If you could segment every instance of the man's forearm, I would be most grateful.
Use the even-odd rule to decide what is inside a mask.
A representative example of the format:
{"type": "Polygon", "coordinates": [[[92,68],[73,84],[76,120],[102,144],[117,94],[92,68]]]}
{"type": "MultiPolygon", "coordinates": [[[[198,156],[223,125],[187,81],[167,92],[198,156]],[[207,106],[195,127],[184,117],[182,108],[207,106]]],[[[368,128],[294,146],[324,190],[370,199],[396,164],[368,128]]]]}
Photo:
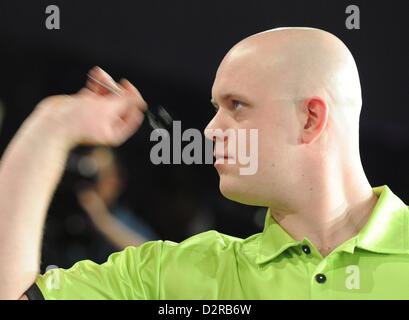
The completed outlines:
{"type": "Polygon", "coordinates": [[[18,299],[35,279],[39,271],[42,231],[46,213],[53,193],[62,174],[69,149],[65,142],[61,126],[42,120],[44,111],[36,111],[28,118],[15,136],[4,154],[0,164],[0,299],[18,299]]]}

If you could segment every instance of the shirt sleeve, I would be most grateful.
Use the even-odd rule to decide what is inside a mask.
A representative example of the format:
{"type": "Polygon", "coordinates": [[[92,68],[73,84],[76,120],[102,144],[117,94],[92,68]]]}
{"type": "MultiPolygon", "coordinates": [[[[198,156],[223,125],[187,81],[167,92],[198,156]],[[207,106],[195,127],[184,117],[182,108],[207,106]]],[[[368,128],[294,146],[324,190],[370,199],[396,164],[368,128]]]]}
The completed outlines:
{"type": "Polygon", "coordinates": [[[149,241],[137,247],[128,247],[122,251],[111,255],[106,262],[100,265],[88,260],[81,261],[75,264],[69,269],[52,269],[42,275],[39,275],[34,284],[26,294],[29,298],[35,296],[37,298],[40,291],[44,299],[89,299],[93,300],[106,299],[127,299],[131,300],[157,299],[159,287],[160,265],[163,241],[149,241]]]}

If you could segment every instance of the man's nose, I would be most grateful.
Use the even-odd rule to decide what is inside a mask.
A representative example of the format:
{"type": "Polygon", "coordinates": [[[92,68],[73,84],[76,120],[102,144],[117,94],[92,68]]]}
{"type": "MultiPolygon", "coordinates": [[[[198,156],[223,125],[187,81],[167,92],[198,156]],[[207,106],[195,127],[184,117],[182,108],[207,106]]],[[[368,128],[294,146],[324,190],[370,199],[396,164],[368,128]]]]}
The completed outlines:
{"type": "Polygon", "coordinates": [[[206,128],[204,130],[204,134],[207,139],[215,141],[223,141],[227,139],[227,136],[225,136],[225,131],[227,127],[228,126],[224,123],[223,118],[221,114],[221,111],[220,111],[216,113],[216,114],[208,124],[206,128]]]}

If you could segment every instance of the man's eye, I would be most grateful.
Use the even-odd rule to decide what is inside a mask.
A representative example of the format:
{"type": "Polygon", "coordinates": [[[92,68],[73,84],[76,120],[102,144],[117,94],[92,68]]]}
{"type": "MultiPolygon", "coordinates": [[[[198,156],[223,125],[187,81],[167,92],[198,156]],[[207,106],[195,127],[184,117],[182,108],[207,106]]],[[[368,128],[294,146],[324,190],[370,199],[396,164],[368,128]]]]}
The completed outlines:
{"type": "Polygon", "coordinates": [[[236,100],[232,100],[232,103],[233,109],[237,110],[238,109],[241,107],[242,107],[242,103],[240,101],[236,100]]]}

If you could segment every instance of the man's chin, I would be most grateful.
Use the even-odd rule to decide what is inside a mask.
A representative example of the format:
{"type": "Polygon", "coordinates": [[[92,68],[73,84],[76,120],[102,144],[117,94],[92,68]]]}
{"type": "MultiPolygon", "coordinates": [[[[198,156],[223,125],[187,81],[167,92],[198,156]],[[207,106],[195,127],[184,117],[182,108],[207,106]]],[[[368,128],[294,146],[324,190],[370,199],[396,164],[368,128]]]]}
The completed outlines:
{"type": "Polygon", "coordinates": [[[254,201],[246,188],[243,188],[243,184],[238,183],[240,182],[235,182],[230,179],[225,179],[222,177],[220,177],[220,181],[219,186],[220,191],[224,197],[232,201],[247,205],[258,205],[257,201],[254,201]]]}

